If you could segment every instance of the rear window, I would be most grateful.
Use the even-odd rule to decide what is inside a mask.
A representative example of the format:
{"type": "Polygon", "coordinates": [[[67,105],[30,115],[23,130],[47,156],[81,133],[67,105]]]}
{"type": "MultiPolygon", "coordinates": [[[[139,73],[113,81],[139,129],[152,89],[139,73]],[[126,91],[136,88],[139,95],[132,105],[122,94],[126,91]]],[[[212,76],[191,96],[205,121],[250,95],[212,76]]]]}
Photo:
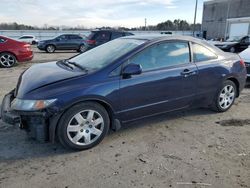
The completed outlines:
{"type": "Polygon", "coordinates": [[[94,36],[94,35],[97,33],[92,31],[87,37],[87,39],[92,40],[94,36]]]}
{"type": "Polygon", "coordinates": [[[217,55],[207,48],[201,45],[194,43],[193,42],[192,48],[193,46],[193,50],[194,60],[195,62],[208,61],[208,60],[217,59],[217,55]]]}
{"type": "Polygon", "coordinates": [[[95,40],[96,40],[99,41],[97,40],[102,41],[109,41],[110,39],[111,32],[110,34],[110,32],[106,32],[102,31],[103,32],[98,32],[95,36],[95,40]]]}

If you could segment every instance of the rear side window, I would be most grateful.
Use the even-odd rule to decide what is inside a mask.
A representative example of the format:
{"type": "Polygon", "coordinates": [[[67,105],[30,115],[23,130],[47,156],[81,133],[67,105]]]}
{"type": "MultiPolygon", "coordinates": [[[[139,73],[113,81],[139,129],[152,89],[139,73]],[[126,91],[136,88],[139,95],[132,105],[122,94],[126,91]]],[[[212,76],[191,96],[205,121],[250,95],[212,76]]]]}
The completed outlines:
{"type": "Polygon", "coordinates": [[[201,45],[194,43],[192,45],[193,49],[193,53],[194,59],[195,62],[208,61],[208,60],[217,59],[217,55],[207,48],[201,45]]]}
{"type": "Polygon", "coordinates": [[[56,38],[59,40],[67,40],[68,39],[68,35],[62,35],[56,38]]]}
{"type": "Polygon", "coordinates": [[[2,38],[0,38],[0,43],[4,43],[6,40],[2,38]]]}
{"type": "Polygon", "coordinates": [[[113,32],[111,36],[111,40],[118,38],[123,36],[123,33],[119,32],[113,32]]]}
{"type": "Polygon", "coordinates": [[[131,59],[129,63],[139,64],[143,67],[142,68],[143,71],[147,71],[159,69],[175,66],[188,63],[190,62],[190,56],[189,47],[188,43],[184,42],[165,42],[167,43],[162,43],[151,46],[135,56],[135,57],[131,59]]]}
{"type": "Polygon", "coordinates": [[[24,36],[19,39],[32,39],[34,37],[30,36],[24,36]]]}
{"type": "Polygon", "coordinates": [[[132,36],[134,34],[127,32],[126,33],[125,31],[124,36],[132,36]]]}
{"type": "Polygon", "coordinates": [[[83,38],[78,35],[70,35],[69,38],[71,39],[78,40],[83,38]]]}

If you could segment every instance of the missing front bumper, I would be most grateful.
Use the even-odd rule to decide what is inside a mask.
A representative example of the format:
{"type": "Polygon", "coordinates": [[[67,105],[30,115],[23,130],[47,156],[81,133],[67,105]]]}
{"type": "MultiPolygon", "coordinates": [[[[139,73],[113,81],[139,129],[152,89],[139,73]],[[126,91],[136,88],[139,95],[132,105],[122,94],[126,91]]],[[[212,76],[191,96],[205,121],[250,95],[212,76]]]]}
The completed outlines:
{"type": "Polygon", "coordinates": [[[40,142],[43,142],[48,140],[48,124],[46,120],[45,113],[41,112],[19,112],[11,110],[11,102],[14,98],[14,91],[13,91],[4,96],[1,107],[1,113],[0,113],[2,121],[6,123],[19,126],[19,128],[23,129],[28,132],[29,136],[40,142]]]}

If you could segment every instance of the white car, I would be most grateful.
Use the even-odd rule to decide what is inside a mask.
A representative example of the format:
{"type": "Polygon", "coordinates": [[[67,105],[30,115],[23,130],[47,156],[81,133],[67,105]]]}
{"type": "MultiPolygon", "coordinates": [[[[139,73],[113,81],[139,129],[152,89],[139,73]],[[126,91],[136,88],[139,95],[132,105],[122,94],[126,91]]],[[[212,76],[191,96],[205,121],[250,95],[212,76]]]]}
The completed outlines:
{"type": "Polygon", "coordinates": [[[250,78],[250,46],[248,46],[248,48],[241,52],[239,55],[244,61],[246,66],[247,72],[247,77],[250,78]]]}
{"type": "Polygon", "coordinates": [[[38,40],[34,37],[36,36],[28,35],[25,35],[21,36],[18,40],[22,42],[25,42],[31,44],[37,44],[38,42],[38,40]]]}

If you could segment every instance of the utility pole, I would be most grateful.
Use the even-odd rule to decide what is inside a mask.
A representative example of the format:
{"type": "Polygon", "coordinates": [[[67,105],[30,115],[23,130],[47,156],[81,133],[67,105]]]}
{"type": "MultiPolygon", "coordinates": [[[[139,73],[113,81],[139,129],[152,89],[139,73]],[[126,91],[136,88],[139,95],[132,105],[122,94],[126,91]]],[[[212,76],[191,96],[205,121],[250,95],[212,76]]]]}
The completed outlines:
{"type": "Polygon", "coordinates": [[[146,31],[147,23],[147,19],[145,17],[145,29],[146,31]]]}
{"type": "Polygon", "coordinates": [[[196,0],[195,9],[194,19],[193,28],[193,36],[195,36],[195,30],[196,20],[197,10],[198,0],[196,0]]]}
{"type": "Polygon", "coordinates": [[[224,39],[226,40],[228,33],[228,21],[230,12],[231,4],[231,0],[228,0],[227,12],[226,19],[226,26],[225,30],[224,39]]]}

